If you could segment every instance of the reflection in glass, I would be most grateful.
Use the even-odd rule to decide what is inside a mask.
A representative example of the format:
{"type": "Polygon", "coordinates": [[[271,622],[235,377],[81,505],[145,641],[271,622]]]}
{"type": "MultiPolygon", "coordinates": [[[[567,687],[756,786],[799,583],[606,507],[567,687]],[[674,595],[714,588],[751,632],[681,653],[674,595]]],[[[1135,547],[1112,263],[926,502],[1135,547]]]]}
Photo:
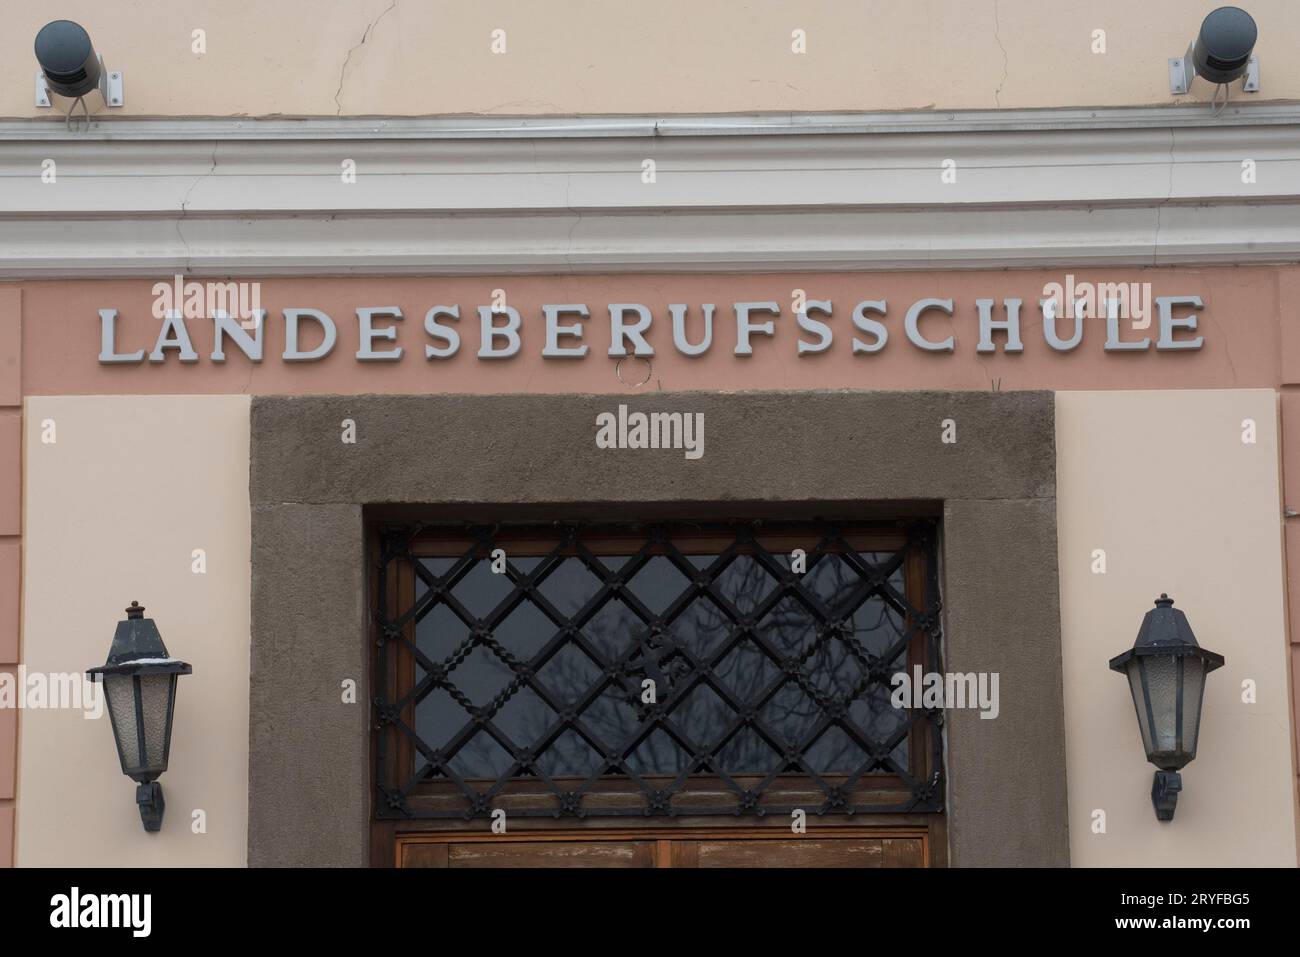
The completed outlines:
{"type": "MultiPolygon", "coordinates": [[[[891,707],[888,685],[868,678],[872,664],[890,674],[908,667],[907,627],[901,613],[840,554],[829,553],[814,562],[802,579],[802,593],[790,590],[754,555],[738,554],[701,590],[691,576],[715,564],[715,554],[688,554],[682,569],[667,555],[655,555],[633,572],[617,595],[604,590],[600,575],[577,557],[562,558],[537,585],[538,602],[527,596],[505,611],[515,583],[481,559],[449,589],[453,602],[437,600],[416,623],[416,647],[447,674],[416,706],[415,730],[426,743],[451,756],[446,765],[464,779],[497,779],[510,772],[520,754],[533,771],[552,777],[588,777],[609,772],[609,761],[622,762],[622,773],[675,776],[684,771],[766,776],[771,773],[853,774],[871,763],[868,746],[885,742],[907,726],[908,713],[891,707]],[[648,716],[641,698],[647,675],[655,681],[660,713],[648,716]],[[474,618],[490,624],[488,641],[473,637],[474,618]],[[490,726],[474,724],[474,708],[486,711],[490,726]],[[525,666],[534,673],[525,681],[516,672],[525,666]],[[563,631],[570,618],[577,632],[563,631]]],[[[422,558],[428,573],[443,578],[457,559],[422,558]]],[[[870,567],[887,565],[894,553],[872,552],[855,556],[870,567]]],[[[905,733],[889,755],[903,769],[909,761],[905,733]]],[[[900,562],[886,582],[900,597],[906,589],[900,562]]],[[[511,559],[517,572],[532,574],[541,558],[511,559]]],[[[611,572],[628,564],[631,555],[599,556],[611,572]]],[[[417,600],[428,589],[417,580],[417,600]]],[[[416,664],[417,682],[428,674],[416,664]]]]}

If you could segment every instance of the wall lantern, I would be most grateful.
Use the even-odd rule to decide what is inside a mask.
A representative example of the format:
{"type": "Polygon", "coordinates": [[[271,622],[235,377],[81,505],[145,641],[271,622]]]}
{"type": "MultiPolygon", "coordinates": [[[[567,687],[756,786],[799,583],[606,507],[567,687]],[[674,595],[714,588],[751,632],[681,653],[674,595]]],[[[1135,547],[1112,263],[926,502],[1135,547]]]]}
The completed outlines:
{"type": "Polygon", "coordinates": [[[145,831],[160,831],[165,807],[161,785],[156,779],[167,770],[178,676],[193,673],[190,665],[169,655],[153,619],[144,618],[144,607],[134,601],[126,610],[127,618],[118,623],[105,665],[87,671],[90,681],[102,680],[123,773],[137,782],[136,799],[145,831]]]}
{"type": "Polygon", "coordinates": [[[1145,616],[1133,648],[1109,660],[1110,669],[1127,674],[1148,761],[1158,768],[1153,779],[1152,800],[1158,820],[1172,821],[1181,784],[1180,770],[1196,756],[1206,674],[1224,664],[1224,657],[1199,647],[1185,614],[1173,607],[1174,601],[1163,593],[1145,616]]]}

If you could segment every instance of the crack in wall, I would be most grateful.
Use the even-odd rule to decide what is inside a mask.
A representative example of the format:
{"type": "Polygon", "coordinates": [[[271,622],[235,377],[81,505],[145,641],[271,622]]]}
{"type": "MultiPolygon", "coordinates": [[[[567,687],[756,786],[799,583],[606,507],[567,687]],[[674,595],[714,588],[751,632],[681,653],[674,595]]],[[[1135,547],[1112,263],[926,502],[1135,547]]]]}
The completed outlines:
{"type": "Polygon", "coordinates": [[[1000,38],[999,0],[993,0],[994,32],[995,39],[1002,53],[1003,63],[1002,75],[994,94],[996,106],[1000,107],[1000,95],[1008,75],[1008,56],[1007,51],[1000,38]]]}
{"type": "Polygon", "coordinates": [[[185,249],[183,272],[188,275],[192,268],[192,253],[190,245],[183,234],[182,225],[188,214],[188,204],[194,190],[201,181],[213,175],[217,165],[217,152],[220,141],[214,140],[212,144],[212,151],[209,170],[197,177],[187,190],[180,205],[180,215],[176,221],[176,231],[177,237],[185,249]]]}
{"type": "Polygon", "coordinates": [[[354,52],[366,43],[371,36],[375,28],[382,19],[397,6],[398,0],[393,0],[392,4],[368,24],[359,42],[349,49],[341,68],[339,82],[334,98],[336,105],[336,116],[342,116],[341,96],[343,92],[347,70],[354,52]]]}
{"type": "Polygon", "coordinates": [[[1159,245],[1162,226],[1162,209],[1172,201],[1174,185],[1174,174],[1176,131],[1171,128],[1169,132],[1168,173],[1166,196],[1161,202],[1155,205],[1155,231],[1153,239],[1152,266],[1159,265],[1159,245]]]}
{"type": "Polygon", "coordinates": [[[571,174],[566,174],[565,191],[565,207],[575,217],[569,229],[564,256],[566,264],[570,273],[574,271],[571,257],[574,234],[582,219],[582,213],[571,205],[570,198],[571,174]]]}

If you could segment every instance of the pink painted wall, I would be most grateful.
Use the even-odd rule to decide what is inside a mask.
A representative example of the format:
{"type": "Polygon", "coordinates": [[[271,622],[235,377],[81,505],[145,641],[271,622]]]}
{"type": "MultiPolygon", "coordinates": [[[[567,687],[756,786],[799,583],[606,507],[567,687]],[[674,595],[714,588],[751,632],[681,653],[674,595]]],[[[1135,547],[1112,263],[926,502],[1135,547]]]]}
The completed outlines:
{"type": "MultiPolygon", "coordinates": [[[[21,290],[12,286],[0,286],[0,672],[14,673],[20,658],[21,531],[22,487],[21,471],[23,379],[22,375],[21,290]]],[[[11,867],[13,860],[19,711],[12,709],[0,709],[0,867],[11,867]]]]}
{"type": "MultiPolygon", "coordinates": [[[[1054,352],[1045,344],[1038,304],[1045,283],[1065,281],[1065,272],[1027,271],[733,275],[627,275],[530,277],[274,279],[261,283],[261,305],[268,310],[266,361],[255,367],[228,342],[226,364],[211,363],[212,322],[199,318],[186,322],[200,361],[186,366],[172,352],[163,364],[101,366],[99,308],[119,310],[117,351],[152,349],[161,323],[151,315],[153,283],[172,278],[24,282],[23,378],[25,394],[556,392],[635,392],[617,379],[609,348],[608,302],[644,303],[655,317],[647,338],[656,351],[652,372],[638,359],[624,364],[623,379],[651,390],[735,390],[765,388],[988,389],[998,379],[1003,390],[1040,389],[1060,390],[1278,387],[1285,355],[1300,347],[1300,335],[1287,335],[1282,287],[1300,288],[1300,268],[1291,266],[1080,270],[1074,276],[1080,282],[1151,282],[1153,295],[1199,295],[1204,302],[1195,334],[1206,337],[1199,351],[1156,352],[1156,326],[1139,333],[1125,327],[1122,339],[1152,336],[1152,349],[1138,353],[1105,353],[1105,320],[1087,319],[1083,342],[1071,353],[1054,352]],[[312,307],[332,316],[340,337],[332,354],[317,362],[282,363],[284,307],[312,307]],[[522,314],[522,351],[510,360],[480,360],[477,306],[490,304],[495,288],[522,314]],[[584,323],[589,354],[583,359],[543,359],[543,303],[586,303],[592,314],[584,323]],[[397,343],[406,350],[399,362],[357,362],[357,306],[400,306],[397,343]],[[998,353],[979,354],[976,298],[994,298],[994,318],[1003,318],[1002,298],[1020,297],[1023,353],[998,353]],[[792,299],[801,288],[809,299],[832,299],[834,342],[824,354],[799,356],[792,299]],[[764,300],[781,303],[775,337],[754,336],[752,358],[737,357],[733,302],[764,300]],[[932,312],[920,322],[924,334],[935,341],[955,333],[956,353],[926,353],[905,340],[902,321],[910,303],[926,296],[955,299],[953,319],[932,312]],[[424,313],[435,304],[460,304],[461,351],[451,359],[425,360],[425,344],[441,345],[423,332],[424,313]],[[688,335],[696,339],[702,329],[700,303],[715,302],[714,345],[703,357],[688,358],[673,347],[668,303],[689,303],[688,335]],[[878,354],[853,354],[853,306],[865,299],[886,299],[889,342],[878,354]]],[[[305,322],[304,346],[315,345],[314,326],[305,322]]],[[[1061,322],[1061,335],[1069,335],[1073,322],[1061,322]]]]}

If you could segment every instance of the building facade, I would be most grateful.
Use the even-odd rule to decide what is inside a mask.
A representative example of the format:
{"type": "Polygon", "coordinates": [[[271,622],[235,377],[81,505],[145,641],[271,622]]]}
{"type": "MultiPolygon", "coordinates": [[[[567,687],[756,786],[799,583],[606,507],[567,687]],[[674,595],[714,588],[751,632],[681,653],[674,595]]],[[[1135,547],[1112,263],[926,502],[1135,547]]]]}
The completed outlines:
{"type": "Polygon", "coordinates": [[[15,697],[0,713],[0,864],[87,865],[1169,866],[1297,865],[1296,683],[1300,674],[1300,167],[1300,12],[1283,0],[1253,0],[1260,88],[1212,105],[1212,84],[1171,95],[1168,72],[1214,3],[983,3],[659,4],[653,14],[582,0],[409,8],[401,3],[186,3],[116,20],[88,2],[65,5],[124,84],[121,107],[97,104],[87,128],[32,102],[32,38],[51,15],[37,4],[17,3],[0,54],[0,498],[0,666],[15,697]],[[100,706],[58,699],[59,678],[99,665],[129,602],[143,603],[173,653],[194,668],[178,682],[163,830],[144,834],[100,706]],[[1157,821],[1129,683],[1109,669],[1164,592],[1224,665],[1206,680],[1199,743],[1172,821],[1157,821]],[[919,692],[927,674],[961,677],[933,701],[919,692]]]}

